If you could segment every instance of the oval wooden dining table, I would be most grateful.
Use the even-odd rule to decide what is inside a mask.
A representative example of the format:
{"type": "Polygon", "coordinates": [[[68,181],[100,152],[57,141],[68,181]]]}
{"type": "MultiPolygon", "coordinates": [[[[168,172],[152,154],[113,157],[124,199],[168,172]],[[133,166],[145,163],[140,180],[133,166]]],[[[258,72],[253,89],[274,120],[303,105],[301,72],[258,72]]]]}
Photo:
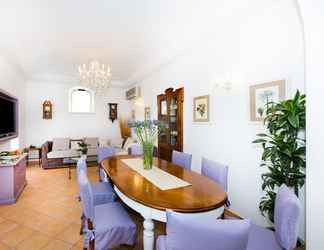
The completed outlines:
{"type": "Polygon", "coordinates": [[[142,215],[144,219],[143,225],[144,229],[143,234],[143,242],[144,250],[153,250],[154,244],[154,225],[153,220],[166,222],[166,210],[171,210],[184,213],[189,217],[196,217],[211,216],[215,219],[219,217],[224,211],[224,205],[227,199],[227,196],[222,187],[208,178],[193,171],[189,171],[180,166],[171,163],[161,159],[154,158],[153,165],[191,184],[190,186],[165,190],[160,189],[140,174],[132,169],[121,160],[141,157],[125,155],[111,157],[102,161],[100,167],[105,170],[114,186],[116,193],[125,204],[142,215]]]}

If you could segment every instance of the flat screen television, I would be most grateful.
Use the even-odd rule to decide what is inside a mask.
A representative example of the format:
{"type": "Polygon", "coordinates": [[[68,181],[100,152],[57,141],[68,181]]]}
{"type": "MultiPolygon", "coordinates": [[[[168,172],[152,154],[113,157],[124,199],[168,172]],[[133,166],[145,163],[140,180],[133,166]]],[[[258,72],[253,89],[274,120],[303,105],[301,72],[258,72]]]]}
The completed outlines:
{"type": "Polygon", "coordinates": [[[18,100],[14,97],[5,92],[0,90],[0,141],[2,141],[14,138],[18,136],[18,100]]]}

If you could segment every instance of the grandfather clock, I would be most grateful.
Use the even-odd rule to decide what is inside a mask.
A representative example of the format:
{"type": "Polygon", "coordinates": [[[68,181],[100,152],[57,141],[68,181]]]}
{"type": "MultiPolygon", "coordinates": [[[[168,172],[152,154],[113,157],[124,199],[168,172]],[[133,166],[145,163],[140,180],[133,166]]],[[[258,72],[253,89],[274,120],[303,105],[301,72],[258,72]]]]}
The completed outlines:
{"type": "Polygon", "coordinates": [[[167,124],[167,129],[160,133],[158,139],[158,151],[159,157],[168,161],[171,161],[172,155],[172,150],[183,151],[183,112],[184,92],[184,88],[180,88],[175,90],[172,88],[168,88],[164,93],[157,96],[158,120],[163,121],[167,124]]]}

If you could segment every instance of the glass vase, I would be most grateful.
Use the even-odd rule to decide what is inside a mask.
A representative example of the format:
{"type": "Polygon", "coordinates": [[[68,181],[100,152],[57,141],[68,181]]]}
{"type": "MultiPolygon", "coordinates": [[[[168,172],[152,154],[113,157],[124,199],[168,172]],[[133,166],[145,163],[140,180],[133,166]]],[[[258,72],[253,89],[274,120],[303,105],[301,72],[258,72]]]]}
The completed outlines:
{"type": "Polygon", "coordinates": [[[144,169],[148,170],[152,169],[153,163],[153,144],[151,143],[144,143],[143,145],[142,143],[143,157],[143,161],[144,169]]]}

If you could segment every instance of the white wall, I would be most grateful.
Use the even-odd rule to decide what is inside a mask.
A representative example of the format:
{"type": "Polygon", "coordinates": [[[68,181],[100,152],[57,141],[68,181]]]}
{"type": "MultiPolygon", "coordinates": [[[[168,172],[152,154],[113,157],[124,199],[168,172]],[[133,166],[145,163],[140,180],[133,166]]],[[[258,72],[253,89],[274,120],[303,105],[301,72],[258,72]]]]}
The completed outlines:
{"type": "Polygon", "coordinates": [[[299,2],[305,29],[306,59],[306,77],[307,105],[307,175],[306,179],[307,187],[306,191],[307,199],[307,228],[306,235],[307,249],[313,250],[324,249],[324,240],[323,236],[324,228],[324,220],[323,213],[324,209],[323,188],[324,172],[323,163],[324,113],[323,104],[324,82],[323,68],[324,62],[324,51],[323,47],[324,41],[324,32],[321,26],[324,22],[324,2],[320,0],[299,0],[299,2]]]}
{"type": "Polygon", "coordinates": [[[48,82],[35,82],[27,81],[26,112],[26,146],[31,144],[39,146],[47,140],[51,140],[55,137],[59,137],[82,138],[87,136],[91,137],[93,136],[97,137],[112,138],[120,137],[119,122],[115,120],[113,124],[109,119],[108,102],[119,103],[118,107],[119,117],[123,115],[129,115],[129,105],[125,98],[124,90],[120,88],[111,88],[105,96],[95,98],[95,114],[77,114],[69,113],[68,108],[68,92],[70,87],[78,86],[78,83],[64,83],[52,81],[48,82]],[[53,117],[50,121],[42,119],[42,104],[46,100],[51,100],[53,104],[53,117]]]}
{"type": "MultiPolygon", "coordinates": [[[[266,225],[265,221],[259,212],[258,205],[262,194],[261,187],[261,174],[263,170],[259,167],[261,155],[261,149],[250,143],[256,138],[256,134],[264,129],[261,123],[254,123],[249,121],[249,85],[285,78],[287,82],[288,97],[292,96],[296,89],[304,90],[304,69],[302,43],[299,20],[291,0],[281,1],[249,1],[249,8],[243,9],[235,15],[219,16],[211,10],[216,10],[216,5],[205,6],[201,13],[204,20],[208,20],[208,26],[203,28],[209,32],[202,32],[199,28],[190,30],[195,39],[189,40],[183,45],[186,50],[180,55],[150,74],[138,83],[142,88],[144,105],[152,106],[153,117],[156,117],[156,96],[161,93],[167,88],[184,86],[185,92],[184,115],[184,151],[188,152],[193,154],[193,170],[200,172],[201,157],[205,157],[225,163],[230,166],[229,179],[229,197],[232,203],[232,209],[237,211],[242,215],[251,219],[256,223],[266,225]],[[211,94],[211,124],[195,124],[192,120],[192,105],[193,97],[207,94],[211,94]],[[230,91],[215,87],[215,82],[223,82],[227,77],[233,85],[230,91]]],[[[137,108],[137,119],[143,118],[144,108],[141,104],[137,108]]],[[[193,19],[197,21],[201,19],[198,11],[193,19]]],[[[187,11],[188,6],[183,6],[183,12],[187,11]]],[[[224,8],[234,8],[225,4],[224,8]]],[[[183,18],[184,23],[188,20],[183,18]]]]}
{"type": "Polygon", "coordinates": [[[0,142],[0,151],[7,151],[19,149],[24,143],[24,136],[25,138],[24,129],[24,123],[25,115],[24,117],[25,89],[25,80],[22,73],[18,70],[16,66],[12,64],[4,57],[0,56],[0,89],[1,89],[18,98],[19,102],[19,130],[19,134],[18,138],[10,140],[4,142],[0,142]]]}

